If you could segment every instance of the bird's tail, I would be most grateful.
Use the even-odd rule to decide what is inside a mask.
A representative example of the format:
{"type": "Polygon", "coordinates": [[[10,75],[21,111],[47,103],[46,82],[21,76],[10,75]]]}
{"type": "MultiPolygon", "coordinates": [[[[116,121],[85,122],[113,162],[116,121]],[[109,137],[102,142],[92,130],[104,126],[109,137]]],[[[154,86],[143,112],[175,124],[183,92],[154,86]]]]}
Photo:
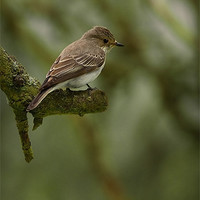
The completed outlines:
{"type": "Polygon", "coordinates": [[[40,94],[37,94],[37,95],[32,101],[27,108],[26,111],[30,111],[36,108],[41,102],[53,89],[52,88],[48,88],[50,89],[43,90],[38,93],[40,94]]]}

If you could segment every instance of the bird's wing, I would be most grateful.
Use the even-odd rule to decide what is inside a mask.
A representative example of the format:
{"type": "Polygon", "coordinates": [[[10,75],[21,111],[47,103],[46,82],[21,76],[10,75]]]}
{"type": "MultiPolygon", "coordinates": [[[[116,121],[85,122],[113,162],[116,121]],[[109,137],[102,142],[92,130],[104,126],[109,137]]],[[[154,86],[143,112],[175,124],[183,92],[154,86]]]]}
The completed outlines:
{"type": "Polygon", "coordinates": [[[41,90],[43,90],[51,87],[57,84],[68,80],[82,75],[93,71],[102,66],[105,60],[105,54],[98,55],[86,54],[83,54],[79,55],[70,55],[66,56],[61,59],[61,56],[58,57],[53,64],[50,69],[50,70],[47,75],[45,80],[40,89],[41,90]]]}

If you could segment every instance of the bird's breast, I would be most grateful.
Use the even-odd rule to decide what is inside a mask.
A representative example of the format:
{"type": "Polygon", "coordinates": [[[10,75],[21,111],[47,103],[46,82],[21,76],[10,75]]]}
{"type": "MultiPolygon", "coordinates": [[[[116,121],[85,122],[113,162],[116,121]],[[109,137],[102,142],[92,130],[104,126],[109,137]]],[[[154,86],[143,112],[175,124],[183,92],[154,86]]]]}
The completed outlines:
{"type": "Polygon", "coordinates": [[[102,70],[105,64],[105,61],[102,66],[91,72],[87,73],[75,78],[68,80],[67,87],[72,88],[78,88],[83,86],[93,81],[98,77],[102,70]]]}

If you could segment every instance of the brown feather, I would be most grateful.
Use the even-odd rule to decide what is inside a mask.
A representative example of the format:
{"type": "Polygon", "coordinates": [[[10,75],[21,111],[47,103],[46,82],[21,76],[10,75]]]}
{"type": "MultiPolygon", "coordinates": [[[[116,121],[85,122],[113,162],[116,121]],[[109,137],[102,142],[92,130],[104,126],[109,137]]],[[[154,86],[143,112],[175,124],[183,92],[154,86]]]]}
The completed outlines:
{"type": "Polygon", "coordinates": [[[52,66],[46,77],[46,78],[40,89],[40,91],[44,90],[51,87],[55,86],[55,85],[77,77],[83,75],[83,74],[91,72],[95,70],[103,64],[105,60],[105,55],[103,56],[88,54],[77,55],[75,56],[70,55],[65,57],[61,59],[58,57],[52,66]]]}
{"type": "Polygon", "coordinates": [[[50,93],[52,89],[51,88],[44,90],[40,91],[38,95],[34,98],[27,108],[26,111],[28,111],[32,110],[37,107],[44,98],[50,93]]]}

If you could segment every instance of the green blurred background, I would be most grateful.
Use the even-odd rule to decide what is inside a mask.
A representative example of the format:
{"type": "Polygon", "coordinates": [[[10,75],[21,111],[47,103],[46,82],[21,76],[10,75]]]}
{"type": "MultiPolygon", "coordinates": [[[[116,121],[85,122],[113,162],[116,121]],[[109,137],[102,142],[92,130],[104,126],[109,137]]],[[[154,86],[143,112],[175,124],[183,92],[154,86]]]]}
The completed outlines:
{"type": "Polygon", "coordinates": [[[172,0],[100,0],[59,0],[55,1],[45,0],[16,0],[10,1],[2,0],[1,7],[1,43],[8,53],[15,56],[26,68],[30,75],[37,78],[42,82],[51,65],[64,47],[80,37],[86,31],[96,25],[106,26],[125,47],[113,49],[107,58],[106,66],[100,76],[90,85],[105,91],[109,99],[108,109],[103,113],[89,114],[82,117],[70,115],[46,117],[42,126],[35,131],[31,131],[33,118],[29,113],[30,133],[35,159],[29,164],[25,163],[22,151],[13,113],[7,102],[5,94],[1,92],[1,200],[129,200],[198,200],[198,133],[198,59],[199,53],[198,22],[198,0],[172,0]]]}

